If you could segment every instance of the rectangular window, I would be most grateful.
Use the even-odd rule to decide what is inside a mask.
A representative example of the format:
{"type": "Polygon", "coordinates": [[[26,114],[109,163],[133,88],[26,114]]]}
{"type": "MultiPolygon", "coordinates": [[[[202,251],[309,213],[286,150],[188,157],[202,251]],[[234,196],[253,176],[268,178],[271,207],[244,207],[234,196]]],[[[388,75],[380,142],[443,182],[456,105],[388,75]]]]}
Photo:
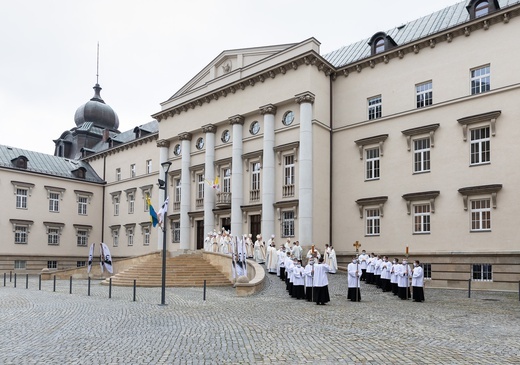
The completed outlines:
{"type": "Polygon", "coordinates": [[[77,268],[86,267],[86,261],[77,261],[77,266],[76,266],[77,268]]]}
{"type": "Polygon", "coordinates": [[[472,95],[481,93],[486,92],[490,90],[490,67],[491,66],[487,65],[471,70],[471,93],[472,95]]]}
{"type": "Polygon", "coordinates": [[[135,196],[133,193],[129,193],[128,196],[128,212],[129,214],[133,214],[135,209],[135,196]]]}
{"type": "Polygon", "coordinates": [[[128,242],[128,246],[133,246],[134,242],[134,232],[133,228],[128,228],[127,233],[128,242]]]}
{"type": "Polygon", "coordinates": [[[472,280],[477,281],[492,281],[492,265],[490,264],[473,264],[472,267],[472,280]]]}
{"type": "Polygon", "coordinates": [[[119,243],[119,231],[113,231],[113,247],[118,247],[119,243]]]}
{"type": "Polygon", "coordinates": [[[282,237],[294,237],[295,234],[294,229],[294,211],[283,211],[282,214],[282,223],[281,229],[282,237]]]}
{"type": "Polygon", "coordinates": [[[180,222],[178,221],[172,223],[172,240],[175,244],[176,243],[180,242],[180,222]]]}
{"type": "Polygon", "coordinates": [[[222,188],[222,192],[224,193],[230,193],[231,191],[231,170],[230,168],[226,168],[224,169],[223,170],[222,188]]]}
{"type": "Polygon", "coordinates": [[[181,179],[175,179],[174,182],[175,189],[174,196],[174,202],[179,203],[180,203],[181,199],[181,179]]]}
{"type": "Polygon", "coordinates": [[[471,165],[481,164],[490,162],[490,126],[470,130],[470,155],[471,165]]]}
{"type": "Polygon", "coordinates": [[[77,246],[87,246],[88,236],[88,232],[85,230],[78,229],[77,232],[77,246]]]}
{"type": "Polygon", "coordinates": [[[15,244],[27,244],[27,238],[28,240],[27,231],[28,231],[27,226],[22,226],[16,225],[15,228],[15,244]]]}
{"type": "Polygon", "coordinates": [[[471,231],[491,231],[491,210],[490,206],[491,204],[490,199],[482,199],[478,200],[471,200],[471,231]]]}
{"type": "Polygon", "coordinates": [[[116,168],[116,181],[120,181],[121,179],[121,168],[116,168]]]}
{"type": "Polygon", "coordinates": [[[254,162],[256,163],[252,163],[251,184],[251,190],[254,191],[259,191],[260,189],[260,163],[258,162],[254,162]]]}
{"type": "Polygon", "coordinates": [[[203,199],[204,197],[204,186],[205,182],[204,179],[204,175],[200,174],[198,174],[197,177],[197,198],[199,199],[203,199]]]}
{"type": "Polygon", "coordinates": [[[294,168],[295,170],[294,161],[294,155],[285,155],[284,158],[284,185],[288,186],[289,185],[294,185],[294,177],[295,173],[294,168]]]}
{"type": "Polygon", "coordinates": [[[81,215],[87,215],[87,208],[88,198],[86,197],[80,197],[82,196],[78,197],[78,214],[81,215]]]}
{"type": "Polygon", "coordinates": [[[26,269],[26,261],[24,260],[15,260],[14,263],[14,269],[26,269]]]}
{"type": "Polygon", "coordinates": [[[414,144],[414,173],[426,172],[430,171],[430,138],[425,138],[421,139],[413,140],[414,144]]]}
{"type": "Polygon", "coordinates": [[[146,163],[146,172],[147,174],[151,174],[152,170],[152,160],[147,160],[146,163]]]}
{"type": "Polygon", "coordinates": [[[430,233],[430,204],[423,204],[421,205],[414,205],[414,233],[430,233]]]}
{"type": "Polygon", "coordinates": [[[59,212],[59,200],[60,194],[51,192],[50,194],[49,192],[49,211],[52,212],[59,212]]]}
{"type": "Polygon", "coordinates": [[[136,177],[136,166],[135,164],[131,164],[130,167],[130,177],[132,178],[136,177]]]}
{"type": "Polygon", "coordinates": [[[432,105],[433,100],[432,97],[432,82],[430,81],[422,84],[416,85],[416,104],[417,108],[422,108],[427,106],[432,105]]]}
{"type": "Polygon", "coordinates": [[[423,267],[424,279],[431,279],[431,272],[432,274],[431,268],[431,264],[429,263],[423,263],[422,266],[423,267]]]}
{"type": "Polygon", "coordinates": [[[113,199],[114,205],[114,216],[118,216],[119,214],[120,198],[117,196],[116,195],[113,199]]]}
{"type": "Polygon", "coordinates": [[[379,209],[366,209],[365,214],[366,212],[366,235],[369,236],[379,236],[380,234],[380,213],[379,209]]]}
{"type": "Polygon", "coordinates": [[[382,114],[382,97],[380,96],[375,96],[377,97],[369,98],[368,101],[368,114],[369,120],[378,119],[376,118],[381,118],[382,114]]]}
{"type": "Polygon", "coordinates": [[[143,243],[146,247],[147,246],[150,244],[150,228],[146,227],[144,229],[144,238],[143,243]]]}
{"type": "Polygon", "coordinates": [[[48,244],[51,245],[58,245],[59,243],[59,228],[48,228],[48,244]]]}
{"type": "Polygon", "coordinates": [[[48,261],[47,264],[47,268],[50,269],[56,269],[58,268],[57,261],[48,261]]]}
{"type": "Polygon", "coordinates": [[[366,180],[372,180],[379,179],[380,175],[380,153],[379,148],[373,148],[369,149],[366,149],[366,180]]]}
{"type": "Polygon", "coordinates": [[[23,189],[17,188],[16,191],[16,208],[21,209],[27,209],[27,201],[28,191],[27,189],[23,189]]]}

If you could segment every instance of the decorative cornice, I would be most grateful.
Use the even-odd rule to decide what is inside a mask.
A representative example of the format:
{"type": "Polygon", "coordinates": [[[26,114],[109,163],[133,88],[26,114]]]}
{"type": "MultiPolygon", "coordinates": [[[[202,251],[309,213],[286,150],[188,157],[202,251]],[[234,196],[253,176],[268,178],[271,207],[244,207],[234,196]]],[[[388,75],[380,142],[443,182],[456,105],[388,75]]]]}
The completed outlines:
{"type": "Polygon", "coordinates": [[[407,137],[407,141],[408,151],[412,150],[411,149],[411,138],[414,136],[422,134],[429,134],[430,140],[430,146],[434,148],[434,134],[440,125],[441,124],[430,124],[432,125],[423,126],[415,128],[408,129],[401,132],[407,137]]]}
{"type": "Polygon", "coordinates": [[[181,140],[186,140],[191,141],[192,137],[192,134],[188,132],[183,132],[178,135],[179,139],[179,140],[183,141],[181,140]]]}
{"type": "Polygon", "coordinates": [[[202,126],[202,132],[205,133],[216,133],[217,128],[216,126],[212,124],[210,124],[202,126]]]}
{"type": "Polygon", "coordinates": [[[312,93],[308,91],[300,94],[296,95],[295,94],[295,99],[296,103],[300,104],[303,103],[309,103],[313,104],[315,100],[315,95],[312,93]]]}
{"type": "Polygon", "coordinates": [[[411,202],[414,201],[421,201],[428,200],[430,204],[430,209],[431,213],[435,213],[435,202],[436,196],[437,198],[440,193],[440,191],[428,191],[424,192],[418,192],[405,194],[401,197],[407,201],[407,214],[410,215],[411,213],[411,202]]]}
{"type": "Polygon", "coordinates": [[[130,141],[130,142],[118,145],[107,150],[102,151],[95,154],[84,157],[79,160],[86,161],[86,162],[96,160],[102,158],[139,145],[145,144],[152,141],[158,139],[158,132],[154,133],[141,138],[130,141]]]}
{"type": "Polygon", "coordinates": [[[467,135],[468,125],[478,123],[485,122],[489,122],[491,127],[491,135],[494,136],[496,135],[496,122],[501,113],[500,109],[499,111],[494,111],[480,114],[466,117],[456,120],[462,125],[463,135],[463,140],[466,141],[467,139],[467,135]]]}
{"type": "Polygon", "coordinates": [[[463,196],[464,210],[468,210],[468,196],[488,194],[491,194],[492,205],[496,210],[497,204],[497,195],[498,191],[502,189],[502,184],[492,184],[488,185],[485,185],[466,187],[458,189],[458,192],[463,196]]]}
{"type": "Polygon", "coordinates": [[[384,215],[383,207],[385,202],[388,200],[388,196],[377,196],[379,197],[364,198],[356,200],[356,202],[358,205],[359,210],[360,214],[360,218],[363,218],[363,208],[366,206],[378,206],[378,207],[380,211],[380,217],[383,217],[384,215]]]}
{"type": "Polygon", "coordinates": [[[384,135],[379,135],[371,137],[360,139],[355,141],[355,142],[358,146],[359,151],[360,155],[360,159],[363,160],[363,150],[364,146],[374,144],[378,144],[379,146],[379,150],[380,156],[384,156],[383,144],[384,146],[384,141],[388,138],[388,134],[382,134],[384,135]]]}
{"type": "Polygon", "coordinates": [[[156,143],[158,148],[164,147],[168,148],[170,145],[170,141],[162,139],[163,140],[158,140],[156,143]]]}
{"type": "Polygon", "coordinates": [[[238,124],[243,125],[244,123],[245,118],[243,116],[239,115],[234,115],[236,116],[229,117],[228,119],[231,125],[238,124]]]}
{"type": "Polygon", "coordinates": [[[275,105],[271,104],[266,104],[268,105],[262,106],[259,108],[262,115],[269,114],[275,115],[277,110],[277,108],[275,105]]]}

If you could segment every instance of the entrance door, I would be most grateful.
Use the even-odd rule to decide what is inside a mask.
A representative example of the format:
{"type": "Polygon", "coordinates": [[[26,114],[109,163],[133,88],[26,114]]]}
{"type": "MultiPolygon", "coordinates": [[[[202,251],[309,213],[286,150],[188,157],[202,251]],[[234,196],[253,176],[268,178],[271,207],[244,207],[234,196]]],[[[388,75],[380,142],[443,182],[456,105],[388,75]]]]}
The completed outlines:
{"type": "Polygon", "coordinates": [[[204,237],[205,239],[204,230],[204,220],[199,220],[197,221],[196,222],[196,249],[203,249],[204,247],[204,237]]]}
{"type": "Polygon", "coordinates": [[[221,221],[221,228],[223,228],[227,231],[229,232],[231,229],[231,218],[229,217],[225,218],[222,218],[221,221]]]}
{"type": "Polygon", "coordinates": [[[250,232],[252,235],[252,239],[253,243],[256,239],[256,235],[261,234],[261,215],[251,215],[250,218],[250,232]]]}

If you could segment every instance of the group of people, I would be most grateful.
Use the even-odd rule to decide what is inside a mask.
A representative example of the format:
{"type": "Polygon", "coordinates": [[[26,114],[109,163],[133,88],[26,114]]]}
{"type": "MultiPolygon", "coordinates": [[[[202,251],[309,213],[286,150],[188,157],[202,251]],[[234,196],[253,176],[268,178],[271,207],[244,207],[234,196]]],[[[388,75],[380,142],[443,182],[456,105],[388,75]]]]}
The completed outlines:
{"type": "Polygon", "coordinates": [[[314,302],[318,305],[324,305],[330,301],[330,297],[328,289],[328,278],[327,274],[334,272],[328,263],[326,264],[324,259],[313,246],[307,255],[307,265],[303,268],[302,259],[295,256],[289,251],[285,251],[285,258],[280,255],[278,267],[276,272],[279,278],[285,282],[286,290],[290,296],[296,299],[303,299],[310,302],[314,302]]]}
{"type": "Polygon", "coordinates": [[[403,300],[409,299],[412,295],[415,302],[424,302],[424,272],[420,264],[419,260],[415,260],[412,269],[408,263],[408,258],[404,258],[400,263],[398,258],[394,258],[391,263],[387,256],[374,255],[374,253],[368,254],[363,250],[361,254],[352,261],[348,266],[349,278],[349,291],[350,287],[351,271],[356,274],[357,290],[358,292],[360,281],[364,281],[368,284],[374,285],[379,288],[384,292],[391,292],[403,300]]]}

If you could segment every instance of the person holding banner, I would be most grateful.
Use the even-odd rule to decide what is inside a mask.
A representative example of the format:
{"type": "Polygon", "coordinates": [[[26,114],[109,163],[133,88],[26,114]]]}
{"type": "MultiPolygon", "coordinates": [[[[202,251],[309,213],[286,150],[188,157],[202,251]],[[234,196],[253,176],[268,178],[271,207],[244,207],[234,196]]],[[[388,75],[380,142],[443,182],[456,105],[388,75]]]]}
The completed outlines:
{"type": "Polygon", "coordinates": [[[406,257],[402,261],[402,265],[400,265],[398,273],[398,297],[403,300],[406,300],[410,298],[410,294],[409,279],[412,274],[412,272],[407,262],[406,257]]]}

